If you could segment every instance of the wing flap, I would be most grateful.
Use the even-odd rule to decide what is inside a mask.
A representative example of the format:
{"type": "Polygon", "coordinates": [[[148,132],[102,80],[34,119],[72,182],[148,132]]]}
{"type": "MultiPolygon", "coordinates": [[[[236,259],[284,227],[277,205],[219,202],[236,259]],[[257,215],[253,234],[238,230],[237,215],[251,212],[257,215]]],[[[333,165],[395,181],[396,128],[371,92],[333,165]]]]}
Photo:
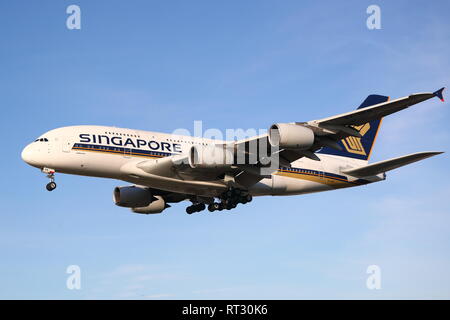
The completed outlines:
{"type": "Polygon", "coordinates": [[[374,163],[369,165],[354,169],[343,171],[343,173],[359,178],[372,176],[392,170],[430,157],[443,153],[444,152],[419,152],[417,153],[411,154],[400,157],[395,158],[374,163]]]}

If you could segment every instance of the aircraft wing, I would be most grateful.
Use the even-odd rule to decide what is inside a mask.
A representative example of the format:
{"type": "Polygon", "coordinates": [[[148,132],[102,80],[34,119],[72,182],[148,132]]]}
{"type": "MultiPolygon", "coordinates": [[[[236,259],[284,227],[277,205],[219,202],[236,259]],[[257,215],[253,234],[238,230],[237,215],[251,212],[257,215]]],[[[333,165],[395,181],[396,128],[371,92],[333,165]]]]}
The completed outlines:
{"type": "Polygon", "coordinates": [[[123,165],[120,169],[121,173],[127,176],[127,181],[138,184],[151,186],[157,184],[163,190],[171,190],[175,192],[190,194],[189,190],[202,190],[206,194],[219,194],[226,190],[226,184],[217,177],[223,172],[204,170],[199,170],[191,168],[185,158],[186,155],[178,155],[157,159],[130,161],[123,165]],[[174,186],[179,187],[179,190],[173,190],[174,186]]]}
{"type": "Polygon", "coordinates": [[[318,120],[311,121],[306,123],[316,126],[339,129],[339,126],[356,126],[364,124],[372,120],[379,119],[383,117],[399,111],[421,102],[425,101],[434,97],[437,97],[444,101],[442,93],[445,88],[441,88],[435,92],[421,93],[412,94],[402,98],[381,103],[338,115],[318,120]]]}
{"type": "Polygon", "coordinates": [[[359,178],[367,177],[372,176],[392,170],[412,163],[418,161],[437,155],[444,152],[420,152],[407,155],[378,162],[365,166],[357,168],[344,171],[342,172],[348,175],[359,178]]]}
{"type": "MultiPolygon", "coordinates": [[[[277,151],[280,161],[280,165],[289,166],[291,162],[304,157],[319,161],[321,159],[314,153],[323,147],[327,147],[342,151],[342,147],[338,142],[350,136],[359,138],[363,135],[360,132],[363,125],[375,120],[378,120],[386,116],[432,98],[437,97],[443,101],[443,90],[446,88],[442,88],[434,92],[420,93],[412,94],[402,98],[366,106],[361,106],[357,110],[318,120],[314,120],[306,122],[299,122],[291,123],[311,129],[314,134],[314,142],[309,149],[298,150],[294,149],[282,149],[277,151]]],[[[243,149],[247,150],[252,143],[258,143],[263,142],[262,146],[267,148],[266,154],[270,155],[270,145],[267,134],[233,143],[235,150],[243,149]]]]}

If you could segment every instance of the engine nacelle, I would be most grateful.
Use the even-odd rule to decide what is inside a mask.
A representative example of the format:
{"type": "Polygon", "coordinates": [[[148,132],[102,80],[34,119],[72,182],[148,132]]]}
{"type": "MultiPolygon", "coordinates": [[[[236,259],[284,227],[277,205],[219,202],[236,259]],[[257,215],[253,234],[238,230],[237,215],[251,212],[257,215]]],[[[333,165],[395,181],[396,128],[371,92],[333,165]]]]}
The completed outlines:
{"type": "Polygon", "coordinates": [[[164,199],[160,196],[154,196],[153,199],[154,199],[151,203],[146,206],[142,207],[136,207],[131,209],[133,212],[141,214],[154,214],[161,213],[166,207],[166,203],[164,199]]]}
{"type": "Polygon", "coordinates": [[[151,203],[152,199],[152,195],[150,191],[145,187],[133,186],[125,186],[123,187],[115,187],[113,194],[113,199],[116,205],[123,207],[133,208],[140,207],[146,207],[151,203]]]}
{"type": "Polygon", "coordinates": [[[274,124],[270,127],[269,132],[269,141],[272,146],[281,148],[286,149],[292,149],[307,150],[313,145],[314,141],[314,134],[312,130],[306,127],[300,125],[285,123],[280,123],[278,124],[274,124]]]}
{"type": "Polygon", "coordinates": [[[190,167],[195,169],[198,168],[208,169],[223,168],[228,168],[232,166],[234,161],[234,157],[233,152],[228,149],[224,148],[220,146],[192,146],[189,152],[189,156],[188,158],[190,167]]]}

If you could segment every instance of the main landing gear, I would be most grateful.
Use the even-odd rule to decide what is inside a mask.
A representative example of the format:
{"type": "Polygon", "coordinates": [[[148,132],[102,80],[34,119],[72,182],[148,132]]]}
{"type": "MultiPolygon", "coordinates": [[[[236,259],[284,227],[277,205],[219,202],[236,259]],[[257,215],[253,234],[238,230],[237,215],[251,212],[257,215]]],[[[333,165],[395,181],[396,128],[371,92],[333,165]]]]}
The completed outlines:
{"type": "Polygon", "coordinates": [[[191,214],[197,212],[199,212],[205,210],[206,206],[204,203],[194,203],[193,205],[189,206],[186,208],[186,212],[187,214],[191,214]]]}
{"type": "Polygon", "coordinates": [[[231,188],[222,194],[220,198],[221,202],[219,203],[215,203],[209,208],[208,208],[211,212],[216,210],[220,211],[224,209],[229,210],[234,209],[239,204],[245,204],[252,201],[252,197],[247,191],[235,188],[231,188]]]}
{"type": "MultiPolygon", "coordinates": [[[[226,210],[230,210],[236,207],[239,203],[244,204],[252,201],[252,197],[247,191],[235,188],[230,188],[219,197],[220,202],[214,202],[210,203],[207,207],[210,212],[226,210]]],[[[186,208],[186,213],[191,214],[195,212],[199,212],[205,210],[206,207],[204,203],[194,203],[194,204],[186,208]]]]}
{"type": "Polygon", "coordinates": [[[221,203],[214,202],[214,203],[208,205],[208,210],[211,212],[218,211],[222,211],[224,209],[224,205],[221,203]]]}
{"type": "Polygon", "coordinates": [[[46,185],[46,189],[49,191],[53,191],[56,187],[57,186],[55,182],[54,183],[54,178],[55,170],[47,168],[43,168],[42,171],[43,173],[47,174],[47,176],[50,180],[50,182],[46,185]]]}

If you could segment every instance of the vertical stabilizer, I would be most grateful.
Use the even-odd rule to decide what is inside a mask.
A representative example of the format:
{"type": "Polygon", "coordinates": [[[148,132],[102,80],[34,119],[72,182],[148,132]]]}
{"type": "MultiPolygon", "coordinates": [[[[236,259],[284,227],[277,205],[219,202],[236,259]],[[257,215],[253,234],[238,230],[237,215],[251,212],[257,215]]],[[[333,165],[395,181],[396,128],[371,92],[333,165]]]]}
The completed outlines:
{"type": "MultiPolygon", "coordinates": [[[[342,150],[337,150],[326,146],[316,153],[335,155],[368,161],[370,157],[382,120],[382,118],[357,126],[352,127],[359,131],[362,136],[361,138],[352,136],[346,137],[337,143],[341,146],[342,150]]],[[[389,97],[380,95],[369,95],[358,108],[359,109],[389,101],[389,97]]]]}

